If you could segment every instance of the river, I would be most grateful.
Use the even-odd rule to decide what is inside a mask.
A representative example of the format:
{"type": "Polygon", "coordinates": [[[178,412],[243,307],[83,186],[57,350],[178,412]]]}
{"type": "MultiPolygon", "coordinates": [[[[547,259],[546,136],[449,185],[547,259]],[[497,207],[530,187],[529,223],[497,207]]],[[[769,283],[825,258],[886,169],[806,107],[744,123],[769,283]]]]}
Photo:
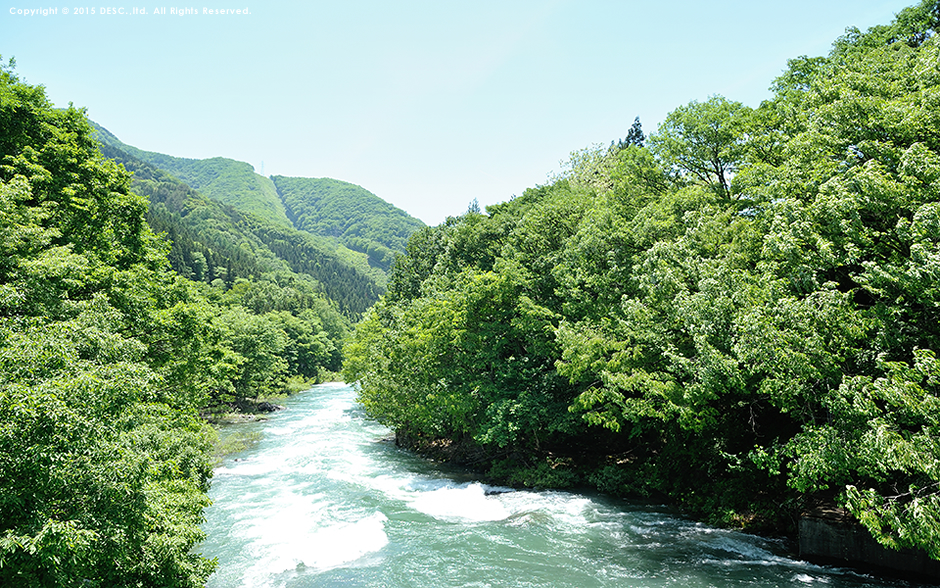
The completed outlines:
{"type": "Polygon", "coordinates": [[[349,386],[329,383],[290,398],[270,420],[235,426],[262,433],[262,439],[249,450],[229,456],[215,472],[204,527],[208,537],[199,550],[219,560],[219,568],[209,581],[208,588],[393,587],[651,587],[824,586],[828,588],[910,586],[901,582],[884,582],[846,570],[816,566],[788,557],[781,543],[729,530],[716,529],[669,513],[667,509],[610,499],[596,494],[549,491],[512,491],[481,484],[463,472],[423,460],[384,441],[390,431],[364,417],[349,386]]]}

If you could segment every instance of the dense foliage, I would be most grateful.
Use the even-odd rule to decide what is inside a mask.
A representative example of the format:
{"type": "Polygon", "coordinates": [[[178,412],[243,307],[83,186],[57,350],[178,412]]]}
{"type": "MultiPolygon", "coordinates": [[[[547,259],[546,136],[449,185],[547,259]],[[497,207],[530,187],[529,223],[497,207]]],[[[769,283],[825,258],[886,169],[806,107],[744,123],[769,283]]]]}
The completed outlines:
{"type": "Polygon", "coordinates": [[[189,551],[201,536],[198,528],[210,471],[205,452],[209,435],[194,413],[208,382],[187,376],[199,371],[181,360],[176,353],[201,342],[197,336],[186,334],[172,317],[196,319],[190,289],[162,270],[163,249],[145,223],[146,201],[128,191],[128,175],[99,155],[82,111],[52,109],[41,88],[21,84],[8,68],[0,71],[0,117],[2,160],[0,164],[0,260],[0,537],[0,583],[6,586],[64,586],[199,585],[213,565],[189,551]]]}
{"type": "Polygon", "coordinates": [[[773,87],[775,96],[755,109],[718,96],[675,109],[649,139],[635,125],[626,141],[575,153],[561,176],[483,214],[474,211],[414,234],[391,274],[388,293],[364,318],[346,349],[345,377],[361,384],[360,400],[370,413],[416,445],[456,447],[496,475],[519,483],[560,485],[587,481],[608,492],[669,497],[692,512],[726,523],[785,527],[800,509],[822,500],[844,504],[884,545],[921,547],[940,559],[940,288],[940,51],[938,2],[929,0],[898,15],[894,23],[862,33],[853,29],[837,41],[828,58],[795,58],[773,87]]]}
{"type": "Polygon", "coordinates": [[[359,186],[328,178],[296,178],[273,175],[272,180],[291,220],[297,228],[315,235],[335,237],[347,247],[367,254],[371,264],[386,271],[390,269],[397,255],[404,252],[409,236],[424,225],[418,220],[359,186]]]}
{"type": "Polygon", "coordinates": [[[216,280],[192,281],[172,271],[166,255],[171,246],[147,226],[147,200],[131,191],[131,174],[103,156],[83,111],[52,108],[42,88],[23,83],[9,66],[0,67],[0,585],[37,587],[202,586],[215,565],[192,550],[204,536],[199,529],[211,472],[210,455],[214,434],[199,413],[251,405],[257,398],[290,390],[291,380],[314,381],[339,368],[339,346],[348,324],[313,279],[289,271],[263,267],[276,256],[239,258],[201,233],[190,233],[227,263],[216,280]]]}

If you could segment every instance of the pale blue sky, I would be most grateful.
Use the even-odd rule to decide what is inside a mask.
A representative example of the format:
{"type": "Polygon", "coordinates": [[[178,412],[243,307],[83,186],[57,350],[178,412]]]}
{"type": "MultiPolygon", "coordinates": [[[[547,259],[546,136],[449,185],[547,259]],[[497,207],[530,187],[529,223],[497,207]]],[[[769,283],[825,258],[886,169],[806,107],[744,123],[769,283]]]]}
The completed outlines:
{"type": "MultiPolygon", "coordinates": [[[[867,27],[887,23],[914,0],[612,1],[365,1],[291,3],[280,1],[192,4],[188,7],[247,9],[246,15],[171,15],[172,5],[135,3],[148,15],[74,14],[76,6],[60,5],[56,16],[10,14],[50,4],[4,0],[0,14],[0,56],[16,58],[18,73],[31,83],[43,84],[54,104],[84,106],[92,118],[127,143],[143,149],[189,158],[227,157],[247,162],[266,175],[330,177],[356,183],[432,225],[463,212],[474,197],[483,205],[500,202],[544,181],[572,151],[623,137],[637,115],[649,134],[675,107],[716,94],[754,106],[769,96],[768,87],[793,56],[823,55],[848,26],[867,27]],[[153,14],[165,5],[166,15],[153,14]]],[[[112,4],[130,14],[133,5],[112,4]]]]}

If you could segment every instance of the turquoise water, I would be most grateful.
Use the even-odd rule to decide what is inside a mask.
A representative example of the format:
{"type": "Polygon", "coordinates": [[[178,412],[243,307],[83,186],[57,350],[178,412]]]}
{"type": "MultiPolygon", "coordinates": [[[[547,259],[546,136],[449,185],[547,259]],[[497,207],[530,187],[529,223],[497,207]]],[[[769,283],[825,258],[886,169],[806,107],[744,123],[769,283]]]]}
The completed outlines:
{"type": "Polygon", "coordinates": [[[601,587],[809,586],[842,587],[909,586],[874,579],[845,570],[816,566],[788,557],[781,543],[732,531],[716,529],[670,514],[665,509],[616,501],[594,494],[545,491],[516,491],[484,485],[460,471],[427,462],[384,441],[390,431],[364,418],[348,385],[321,385],[286,401],[287,410],[276,413],[270,420],[237,426],[262,433],[263,439],[248,451],[232,455],[216,470],[211,492],[214,503],[206,512],[208,538],[200,551],[219,560],[219,569],[210,580],[209,587],[509,587],[542,586],[582,588],[601,587]]]}

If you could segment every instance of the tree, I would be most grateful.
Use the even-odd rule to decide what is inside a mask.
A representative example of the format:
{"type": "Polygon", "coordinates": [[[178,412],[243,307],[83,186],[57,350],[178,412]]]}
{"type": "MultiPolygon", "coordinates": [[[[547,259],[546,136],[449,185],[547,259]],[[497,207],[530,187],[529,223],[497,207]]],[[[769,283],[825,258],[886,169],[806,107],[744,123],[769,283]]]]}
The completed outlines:
{"type": "Polygon", "coordinates": [[[42,90],[19,81],[9,68],[0,67],[0,436],[0,584],[7,586],[123,587],[153,585],[192,588],[203,585],[215,563],[192,551],[204,536],[199,529],[211,472],[208,456],[210,429],[197,418],[196,409],[204,399],[199,385],[181,384],[199,361],[167,360],[166,349],[185,350],[200,359],[199,337],[161,313],[179,302],[163,247],[143,221],[147,202],[130,191],[128,172],[101,157],[83,112],[75,109],[54,110],[42,90]]]}
{"type": "Polygon", "coordinates": [[[732,199],[731,179],[744,159],[746,137],[751,110],[739,102],[730,101],[720,96],[715,96],[703,103],[694,101],[671,112],[650,140],[651,148],[668,165],[673,167],[682,174],[699,181],[712,188],[724,199],[732,199]]]}
{"type": "Polygon", "coordinates": [[[524,472],[538,462],[612,492],[667,496],[688,511],[712,521],[787,531],[806,506],[833,501],[847,508],[884,546],[923,548],[940,560],[940,363],[940,136],[937,2],[931,0],[901,14],[894,25],[842,38],[827,58],[796,59],[775,86],[776,95],[755,111],[717,96],[673,110],[646,149],[634,144],[618,149],[595,146],[573,153],[560,176],[480,215],[469,214],[415,234],[393,272],[389,293],[358,328],[348,348],[347,377],[360,379],[366,411],[397,428],[425,439],[469,444],[484,461],[503,451],[516,456],[516,469],[493,466],[508,481],[532,483],[524,472]]]}
{"type": "Polygon", "coordinates": [[[642,130],[642,126],[639,117],[636,117],[625,138],[618,142],[618,148],[623,149],[628,146],[644,147],[644,144],[646,137],[642,130]]]}

